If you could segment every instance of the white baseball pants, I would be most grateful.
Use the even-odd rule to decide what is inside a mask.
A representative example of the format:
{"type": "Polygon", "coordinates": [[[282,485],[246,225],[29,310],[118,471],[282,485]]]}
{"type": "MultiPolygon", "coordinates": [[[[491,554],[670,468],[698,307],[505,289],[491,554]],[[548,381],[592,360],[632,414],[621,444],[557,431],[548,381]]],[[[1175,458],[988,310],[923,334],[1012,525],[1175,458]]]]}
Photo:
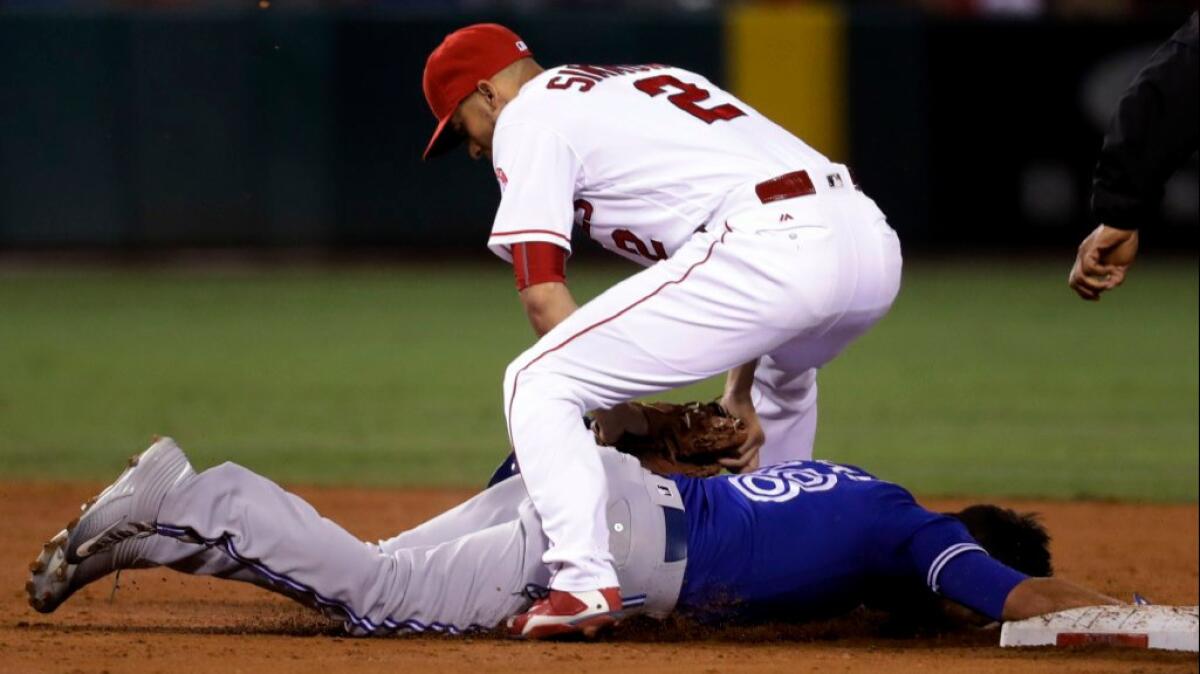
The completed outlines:
{"type": "Polygon", "coordinates": [[[767,434],[761,464],[811,458],[815,429],[816,371],[887,313],[899,289],[902,262],[898,238],[872,200],[853,188],[849,175],[841,173],[843,187],[831,188],[816,179],[818,193],[753,207],[692,238],[671,257],[619,283],[580,308],[509,365],[504,380],[504,403],[510,437],[532,502],[542,521],[550,546],[543,559],[555,572],[550,587],[577,592],[618,585],[609,550],[604,506],[608,497],[594,438],[578,421],[585,412],[690,384],[760,357],[752,398],[767,434]]]}
{"type": "MultiPolygon", "coordinates": [[[[182,572],[250,582],[342,619],[348,632],[359,635],[433,631],[452,634],[490,629],[529,605],[531,591],[543,587],[551,574],[540,561],[547,544],[518,474],[424,524],[377,545],[359,540],[336,523],[321,516],[310,504],[264,477],[235,464],[226,463],[197,474],[168,491],[156,522],[158,533],[138,567],[165,565],[182,572]]],[[[599,454],[603,473],[598,477],[611,487],[606,517],[613,523],[613,543],[627,611],[663,618],[676,606],[687,558],[671,555],[670,539],[682,535],[668,523],[667,510],[682,511],[682,502],[673,481],[646,472],[634,458],[609,449],[599,454]]]]}

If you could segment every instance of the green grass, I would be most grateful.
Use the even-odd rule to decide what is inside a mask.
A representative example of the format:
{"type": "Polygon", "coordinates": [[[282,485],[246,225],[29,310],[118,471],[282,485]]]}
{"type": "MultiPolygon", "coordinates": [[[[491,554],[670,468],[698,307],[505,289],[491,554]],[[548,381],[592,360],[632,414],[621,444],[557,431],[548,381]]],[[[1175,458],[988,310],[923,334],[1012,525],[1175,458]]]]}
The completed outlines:
{"type": "MultiPolygon", "coordinates": [[[[499,388],[505,364],[532,341],[503,265],[410,264],[375,270],[162,271],[88,270],[7,271],[0,275],[0,477],[105,478],[154,433],[173,434],[203,466],[230,458],[281,480],[324,483],[478,485],[507,451],[499,388]]],[[[935,261],[909,260],[901,298],[888,319],[823,371],[817,455],[860,464],[925,494],[970,494],[1196,500],[1198,456],[1197,264],[1185,261],[1142,261],[1126,286],[1096,306],[1076,300],[1065,287],[1066,262],[935,261]]],[[[626,267],[576,267],[571,271],[577,295],[588,298],[630,270],[626,267]]],[[[719,387],[712,383],[667,397],[714,396],[719,387]]]]}

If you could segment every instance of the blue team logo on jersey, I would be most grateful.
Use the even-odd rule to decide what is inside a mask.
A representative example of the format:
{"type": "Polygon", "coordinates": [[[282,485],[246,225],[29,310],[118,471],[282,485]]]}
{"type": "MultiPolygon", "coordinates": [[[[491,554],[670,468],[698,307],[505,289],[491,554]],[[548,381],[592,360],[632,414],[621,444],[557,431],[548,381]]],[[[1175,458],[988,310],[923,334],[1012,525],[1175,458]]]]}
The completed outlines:
{"type": "Polygon", "coordinates": [[[858,482],[874,480],[872,476],[854,468],[822,460],[791,462],[774,465],[749,473],[725,478],[744,496],[750,501],[780,503],[789,501],[802,493],[813,493],[829,491],[837,486],[839,478],[858,482]]]}

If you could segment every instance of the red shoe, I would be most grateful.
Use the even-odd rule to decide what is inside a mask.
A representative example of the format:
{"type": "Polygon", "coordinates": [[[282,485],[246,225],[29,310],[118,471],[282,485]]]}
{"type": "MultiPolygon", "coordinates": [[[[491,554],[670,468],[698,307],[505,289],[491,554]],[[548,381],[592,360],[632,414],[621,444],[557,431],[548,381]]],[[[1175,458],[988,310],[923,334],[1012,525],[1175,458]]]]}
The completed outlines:
{"type": "Polygon", "coordinates": [[[565,635],[580,634],[591,639],[602,629],[616,624],[622,615],[622,601],[619,588],[610,587],[598,590],[577,592],[550,590],[548,596],[536,602],[524,613],[509,618],[507,625],[510,636],[529,639],[542,639],[565,635]]]}

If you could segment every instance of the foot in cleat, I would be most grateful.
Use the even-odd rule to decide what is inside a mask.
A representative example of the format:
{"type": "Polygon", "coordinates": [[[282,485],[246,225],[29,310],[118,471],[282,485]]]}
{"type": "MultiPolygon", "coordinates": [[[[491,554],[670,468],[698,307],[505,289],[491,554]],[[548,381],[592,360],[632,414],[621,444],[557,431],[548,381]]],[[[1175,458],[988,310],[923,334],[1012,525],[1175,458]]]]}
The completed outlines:
{"type": "Polygon", "coordinates": [[[575,592],[551,590],[545,598],[539,600],[525,612],[509,619],[507,625],[510,636],[529,639],[543,639],[577,635],[593,638],[602,630],[615,625],[622,616],[622,603],[619,588],[612,587],[591,591],[575,592]]]}
{"type": "Polygon", "coordinates": [[[162,499],[173,486],[195,474],[185,455],[170,438],[161,438],[145,451],[131,458],[125,470],[113,484],[81,506],[81,513],[44,545],[29,567],[31,575],[25,586],[30,606],[42,613],[52,612],[78,589],[118,569],[143,567],[162,499]]]}

